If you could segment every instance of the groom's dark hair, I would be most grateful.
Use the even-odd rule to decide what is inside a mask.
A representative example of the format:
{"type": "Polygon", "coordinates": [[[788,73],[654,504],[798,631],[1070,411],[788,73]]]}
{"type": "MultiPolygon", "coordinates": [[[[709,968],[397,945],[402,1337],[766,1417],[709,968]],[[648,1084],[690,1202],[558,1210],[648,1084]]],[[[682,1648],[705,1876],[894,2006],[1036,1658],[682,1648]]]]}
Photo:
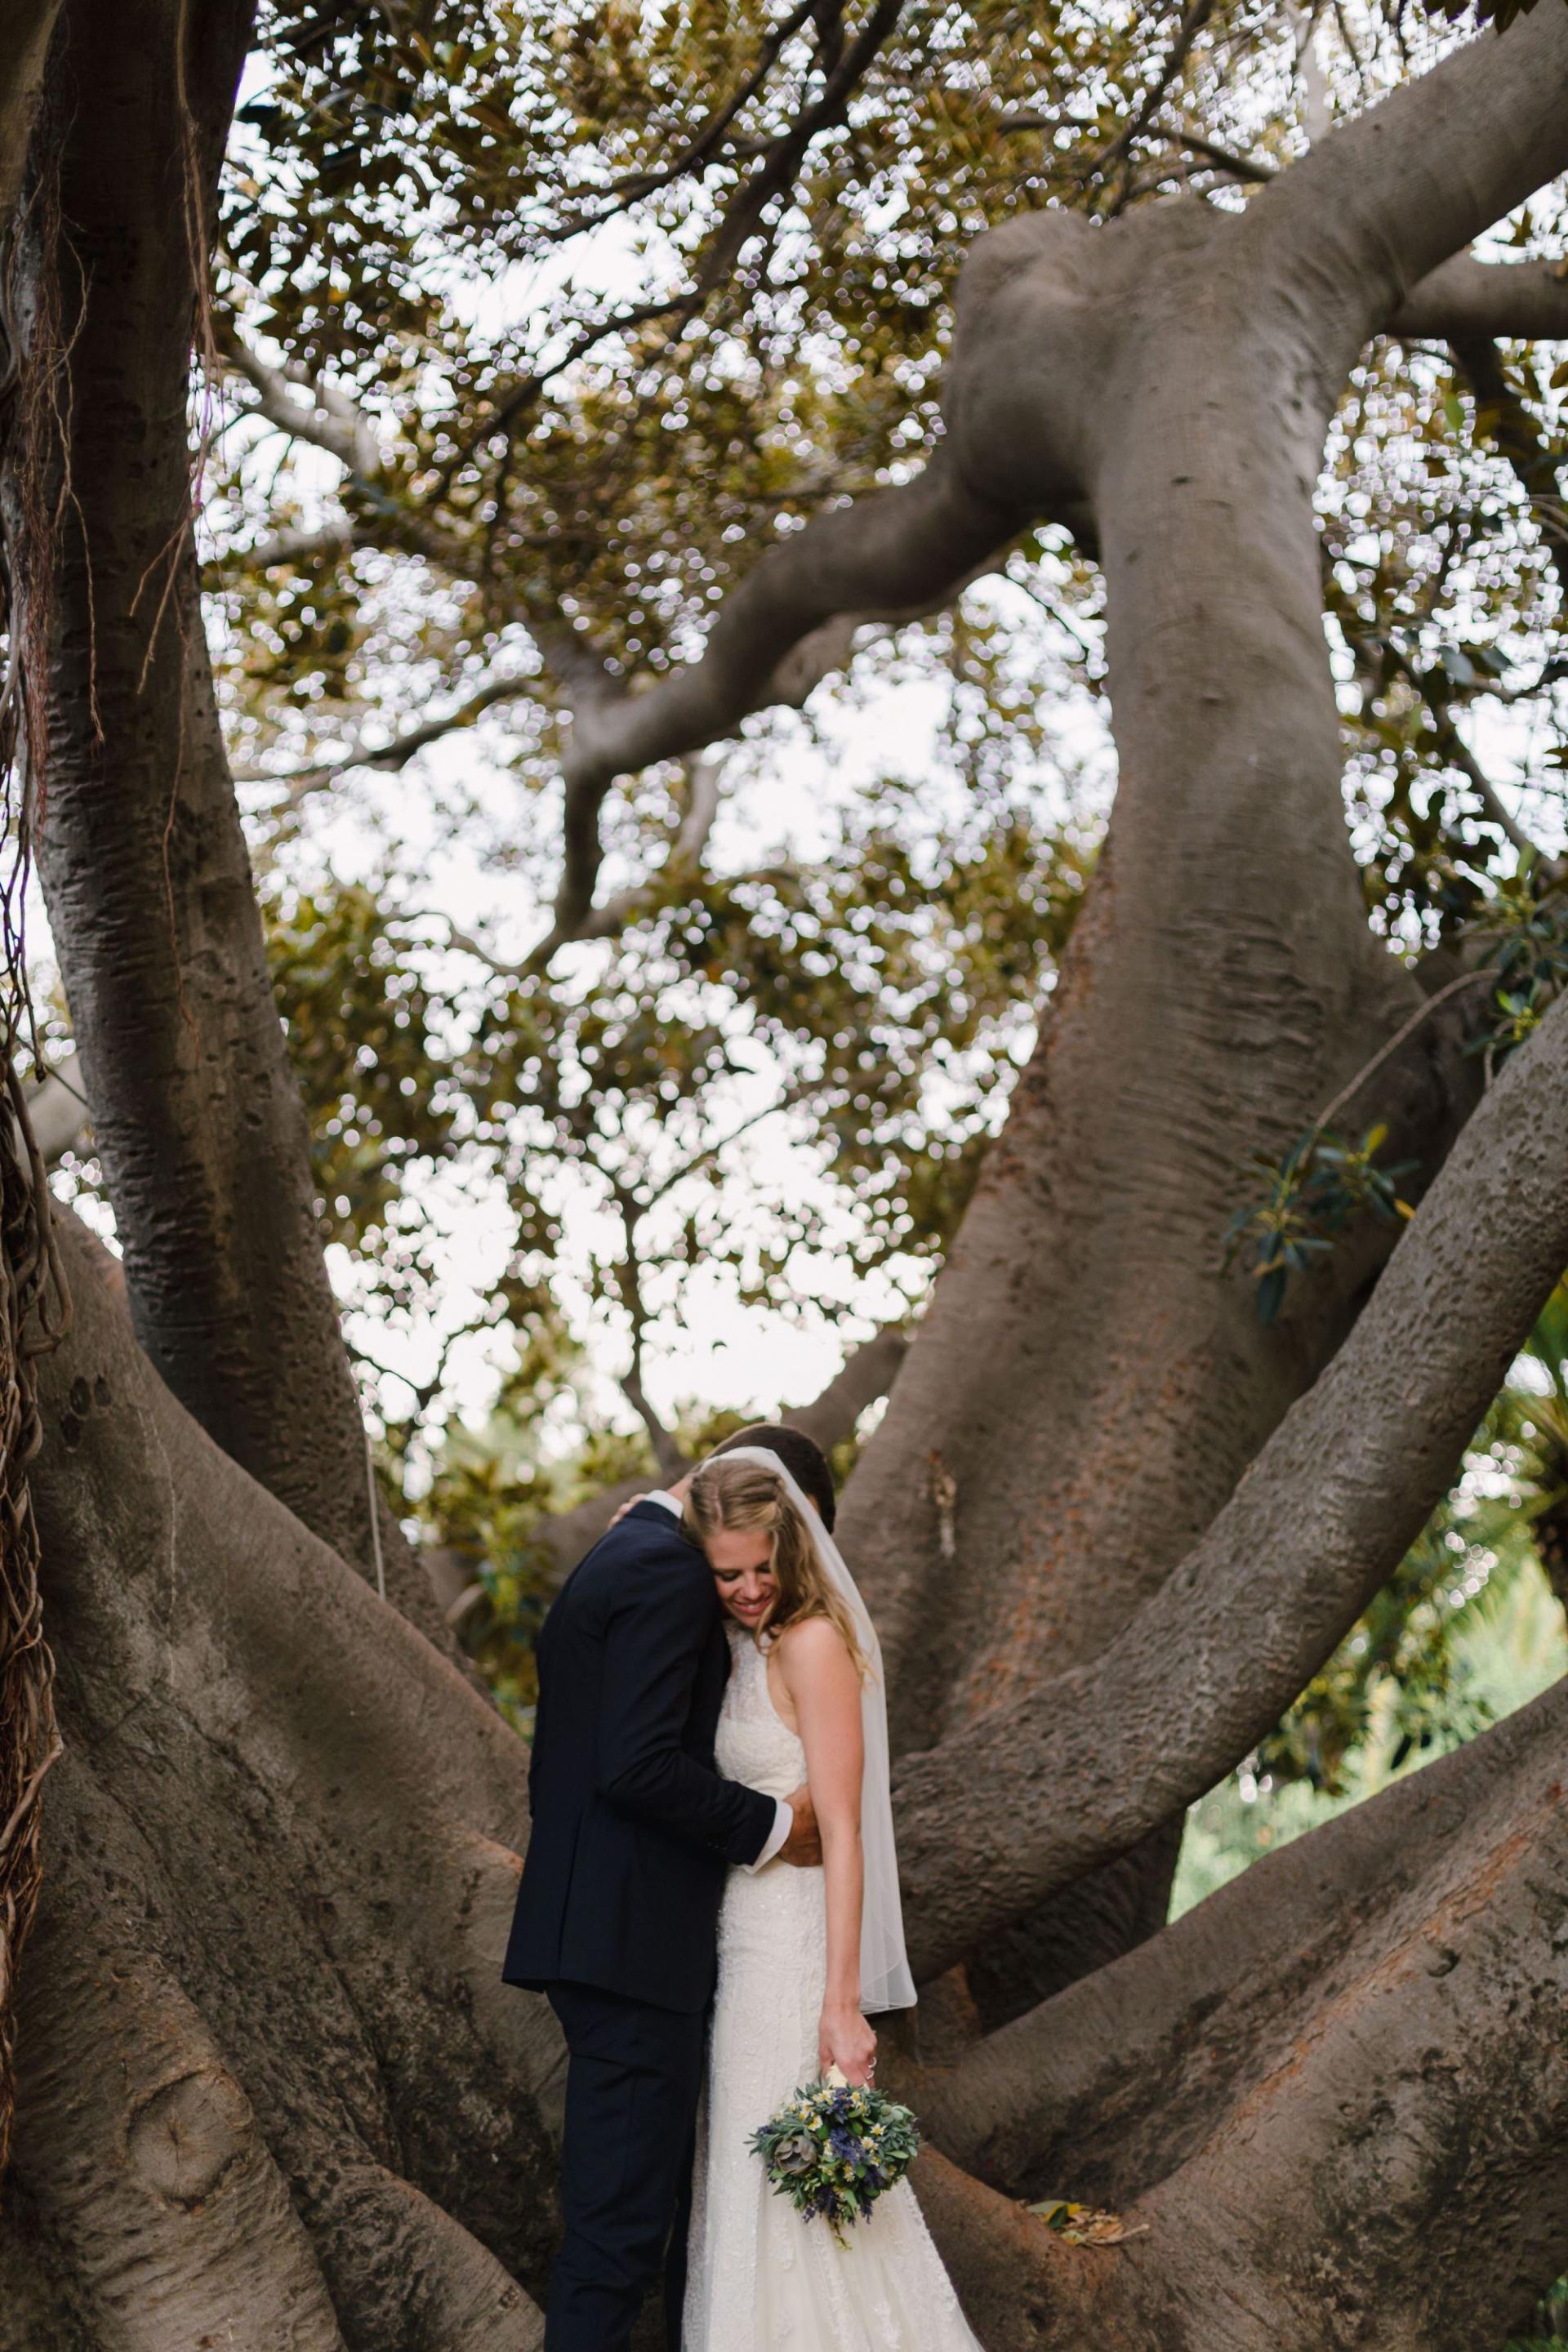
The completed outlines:
{"type": "Polygon", "coordinates": [[[775,1453],[805,1494],[816,1504],[826,1530],[833,1532],[836,1516],[836,1496],[830,1466],[821,1448],[805,1433],[783,1424],[755,1424],[734,1433],[713,1450],[720,1455],[742,1447],[762,1447],[775,1453]]]}

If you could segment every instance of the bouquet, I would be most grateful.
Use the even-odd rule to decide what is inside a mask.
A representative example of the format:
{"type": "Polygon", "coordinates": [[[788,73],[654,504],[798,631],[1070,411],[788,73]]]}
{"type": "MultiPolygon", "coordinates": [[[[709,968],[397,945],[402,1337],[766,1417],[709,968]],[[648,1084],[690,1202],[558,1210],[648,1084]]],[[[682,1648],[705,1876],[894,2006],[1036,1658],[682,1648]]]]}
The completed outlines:
{"type": "Polygon", "coordinates": [[[921,2144],[913,2115],[871,2085],[851,2087],[836,2067],[826,2078],[802,2087],[752,2137],[751,2146],[761,2158],[775,2192],[788,2196],[804,2219],[825,2218],[839,2244],[845,2243],[841,2228],[868,2216],[878,2197],[902,2179],[921,2144]]]}

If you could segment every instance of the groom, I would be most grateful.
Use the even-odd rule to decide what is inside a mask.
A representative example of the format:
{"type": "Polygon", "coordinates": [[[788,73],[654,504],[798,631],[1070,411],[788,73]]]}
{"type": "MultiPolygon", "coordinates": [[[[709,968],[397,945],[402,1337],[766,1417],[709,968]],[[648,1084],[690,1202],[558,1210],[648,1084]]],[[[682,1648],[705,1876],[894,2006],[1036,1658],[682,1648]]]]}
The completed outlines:
{"type": "MultiPolygon", "coordinates": [[[[805,1789],[781,1801],[717,1775],[713,1746],[730,1663],[711,1570],[679,1522],[687,1481],[635,1503],[571,1574],[550,1611],[538,1643],[539,1696],[530,1778],[532,1830],[503,1971],[504,1980],[547,1993],[570,2052],[561,2174],[565,2235],[551,2284],[545,2352],[625,2352],[641,2305],[668,2255],[666,2296],[670,2345],[679,2346],[685,2262],[683,2215],[717,1956],[717,1916],[727,1865],[758,1868],[775,1856],[802,1866],[821,1861],[815,1815],[805,1789]]],[[[749,1444],[775,1451],[831,1528],[835,1502],[828,1464],[812,1440],[788,1427],[763,1424],[738,1433],[717,1451],[749,1444]]]]}

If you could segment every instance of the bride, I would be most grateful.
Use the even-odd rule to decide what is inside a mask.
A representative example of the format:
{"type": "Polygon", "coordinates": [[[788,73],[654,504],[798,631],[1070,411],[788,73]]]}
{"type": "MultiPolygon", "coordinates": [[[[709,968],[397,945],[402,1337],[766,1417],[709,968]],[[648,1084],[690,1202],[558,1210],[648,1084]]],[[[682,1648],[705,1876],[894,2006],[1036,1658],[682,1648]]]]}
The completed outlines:
{"type": "Polygon", "coordinates": [[[695,2169],[682,2342],[685,2352],[979,2352],[907,2181],[886,2192],[840,2245],[821,2221],[808,2222],[771,2189],[750,2137],[796,2088],[837,2065],[852,2084],[875,2074],[876,2036],[865,2014],[911,2005],[916,1996],[905,1959],[891,1820],[885,1703],[877,1636],[856,1586],[819,1517],[775,1454],[740,1447],[707,1462],[694,1476],[684,1505],[687,1528],[710,1557],[733,1659],[716,1740],[719,1771],[780,1798],[808,1782],[821,1831],[823,1865],[730,1871],[719,1926],[719,1972],[695,2169]]]}

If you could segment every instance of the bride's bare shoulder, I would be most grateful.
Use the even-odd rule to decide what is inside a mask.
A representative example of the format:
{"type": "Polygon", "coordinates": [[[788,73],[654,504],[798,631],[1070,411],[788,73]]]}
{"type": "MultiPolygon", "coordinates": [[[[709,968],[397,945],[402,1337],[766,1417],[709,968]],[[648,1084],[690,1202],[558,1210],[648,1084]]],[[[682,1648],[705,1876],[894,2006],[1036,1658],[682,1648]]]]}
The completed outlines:
{"type": "Polygon", "coordinates": [[[816,1614],[796,1620],[776,1636],[776,1646],[781,1666],[790,1683],[801,1678],[837,1680],[847,1674],[855,1678],[854,1660],[841,1632],[832,1620],[824,1614],[816,1614]]]}

